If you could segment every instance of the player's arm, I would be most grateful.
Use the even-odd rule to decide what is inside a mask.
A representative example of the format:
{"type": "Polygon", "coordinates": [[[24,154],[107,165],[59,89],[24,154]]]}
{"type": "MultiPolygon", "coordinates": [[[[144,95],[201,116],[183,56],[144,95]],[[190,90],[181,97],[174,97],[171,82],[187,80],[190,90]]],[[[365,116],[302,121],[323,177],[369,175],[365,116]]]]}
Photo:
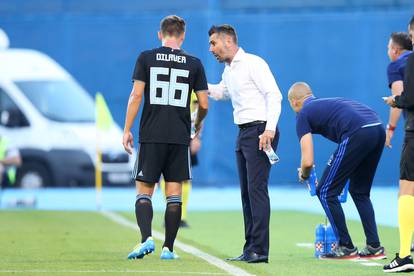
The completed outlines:
{"type": "Polygon", "coordinates": [[[198,101],[198,109],[197,116],[195,120],[196,136],[198,135],[201,129],[202,125],[202,123],[207,114],[208,110],[208,91],[202,90],[196,92],[196,96],[198,101]]]}
{"type": "Polygon", "coordinates": [[[261,150],[270,146],[273,139],[274,138],[277,125],[281,112],[281,107],[282,95],[273,75],[267,63],[261,58],[258,57],[251,60],[249,64],[249,72],[252,79],[255,84],[265,99],[266,111],[266,125],[265,130],[260,136],[259,145],[259,149],[261,150]]]}
{"type": "Polygon", "coordinates": [[[135,119],[138,113],[143,97],[145,86],[145,82],[141,81],[135,80],[133,84],[133,87],[129,97],[127,109],[124,129],[123,140],[123,145],[125,150],[130,154],[132,154],[133,142],[133,136],[131,132],[132,127],[135,119]]]}
{"type": "Polygon", "coordinates": [[[301,174],[304,179],[307,179],[309,176],[312,168],[314,164],[314,153],[313,142],[311,133],[306,133],[308,134],[303,135],[301,139],[300,138],[301,154],[301,174]]]}
{"type": "MultiPolygon", "coordinates": [[[[398,108],[390,107],[390,111],[388,123],[387,128],[386,142],[386,146],[390,148],[392,147],[391,142],[391,140],[393,136],[395,127],[396,127],[401,114],[402,110],[398,108]]],[[[391,85],[391,91],[393,96],[400,96],[403,90],[403,81],[399,80],[398,81],[394,81],[391,85]]]]}

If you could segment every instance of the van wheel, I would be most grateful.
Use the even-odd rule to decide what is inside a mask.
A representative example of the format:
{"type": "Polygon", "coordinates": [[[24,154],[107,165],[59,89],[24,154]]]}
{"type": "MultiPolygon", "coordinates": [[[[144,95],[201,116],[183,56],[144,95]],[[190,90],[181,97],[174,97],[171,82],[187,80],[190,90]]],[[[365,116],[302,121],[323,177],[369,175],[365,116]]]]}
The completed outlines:
{"type": "Polygon", "coordinates": [[[23,163],[22,167],[18,170],[17,181],[17,185],[22,188],[28,188],[32,189],[35,188],[39,188],[47,186],[50,186],[51,178],[49,173],[46,167],[39,163],[23,163]]]}

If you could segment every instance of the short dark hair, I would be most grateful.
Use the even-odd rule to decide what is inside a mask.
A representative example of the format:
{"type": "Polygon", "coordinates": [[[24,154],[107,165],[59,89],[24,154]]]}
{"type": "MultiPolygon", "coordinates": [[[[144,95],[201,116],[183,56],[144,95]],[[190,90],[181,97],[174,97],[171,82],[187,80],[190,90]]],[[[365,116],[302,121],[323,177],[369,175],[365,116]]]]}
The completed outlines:
{"type": "Polygon", "coordinates": [[[414,16],[413,16],[410,21],[409,23],[410,29],[414,29],[414,16]]]}
{"type": "Polygon", "coordinates": [[[391,39],[394,44],[398,45],[401,49],[406,50],[412,50],[413,48],[411,38],[408,33],[402,32],[393,32],[391,35],[391,39]]]}
{"type": "Polygon", "coordinates": [[[178,37],[183,33],[185,32],[185,23],[184,19],[176,15],[169,15],[162,19],[160,25],[160,29],[162,34],[174,37],[178,37]]]}
{"type": "Polygon", "coordinates": [[[210,36],[215,33],[220,34],[225,34],[231,36],[233,40],[233,42],[237,44],[237,35],[235,29],[231,25],[227,24],[223,24],[221,25],[214,25],[210,28],[208,32],[209,36],[210,36]]]}

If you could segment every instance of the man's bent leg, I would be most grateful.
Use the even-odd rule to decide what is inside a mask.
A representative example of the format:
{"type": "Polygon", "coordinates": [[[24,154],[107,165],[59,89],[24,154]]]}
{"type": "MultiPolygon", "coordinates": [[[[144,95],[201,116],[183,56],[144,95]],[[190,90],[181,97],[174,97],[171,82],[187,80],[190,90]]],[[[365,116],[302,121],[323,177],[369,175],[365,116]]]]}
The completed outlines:
{"type": "Polygon", "coordinates": [[[350,180],[350,185],[349,190],[360,216],[366,238],[366,244],[374,248],[380,247],[380,244],[375,217],[375,213],[370,198],[370,193],[377,166],[381,156],[384,143],[382,139],[380,142],[380,146],[365,158],[354,172],[350,180]]]}
{"type": "Polygon", "coordinates": [[[341,143],[328,164],[325,170],[317,190],[317,194],[334,231],[335,234],[340,244],[349,248],[353,248],[352,241],[347,228],[343,210],[338,200],[338,196],[341,192],[345,185],[348,174],[352,168],[346,165],[352,164],[347,159],[346,153],[348,141],[348,139],[341,143]]]}

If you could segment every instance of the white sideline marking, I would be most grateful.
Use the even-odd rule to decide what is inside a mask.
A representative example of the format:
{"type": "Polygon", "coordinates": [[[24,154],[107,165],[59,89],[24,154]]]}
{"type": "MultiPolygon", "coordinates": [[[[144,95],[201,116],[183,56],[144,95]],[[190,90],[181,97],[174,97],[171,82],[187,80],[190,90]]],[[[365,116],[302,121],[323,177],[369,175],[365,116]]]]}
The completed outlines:
{"type": "Polygon", "coordinates": [[[361,265],[368,266],[384,266],[382,264],[373,262],[365,262],[360,264],[363,264],[361,265]]]}
{"type": "Polygon", "coordinates": [[[370,260],[366,259],[362,259],[361,258],[357,259],[352,259],[349,261],[358,262],[367,262],[370,260]]]}
{"type": "Polygon", "coordinates": [[[296,246],[301,247],[309,248],[313,248],[314,246],[314,244],[312,243],[296,243],[296,246]]]}
{"type": "MultiPolygon", "coordinates": [[[[200,258],[217,267],[225,271],[230,275],[245,276],[253,276],[253,275],[244,270],[233,265],[231,265],[220,259],[216,257],[202,251],[194,247],[181,242],[177,240],[175,242],[175,246],[181,250],[185,252],[193,255],[200,258]]],[[[137,230],[137,226],[136,224],[117,214],[109,211],[102,211],[101,214],[119,224],[125,226],[134,230],[137,230]]],[[[154,238],[161,240],[165,239],[162,233],[153,230],[152,233],[154,238]]]]}
{"type": "Polygon", "coordinates": [[[137,270],[0,270],[0,273],[156,273],[175,274],[179,274],[202,275],[228,275],[227,273],[193,272],[171,271],[159,271],[137,270]]]}

